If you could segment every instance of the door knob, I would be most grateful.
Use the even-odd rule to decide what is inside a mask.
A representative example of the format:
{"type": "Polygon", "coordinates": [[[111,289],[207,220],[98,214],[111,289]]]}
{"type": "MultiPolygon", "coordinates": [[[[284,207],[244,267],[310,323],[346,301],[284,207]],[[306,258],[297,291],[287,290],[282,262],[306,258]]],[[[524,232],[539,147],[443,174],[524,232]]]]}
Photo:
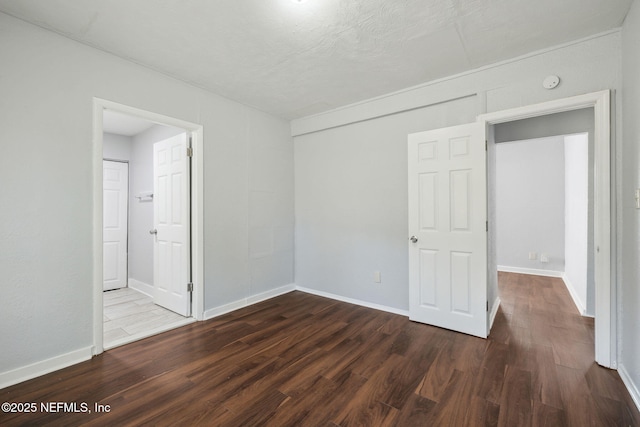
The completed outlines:
{"type": "Polygon", "coordinates": [[[418,238],[414,235],[415,236],[411,236],[409,239],[412,243],[416,243],[418,240],[418,238]]]}
{"type": "Polygon", "coordinates": [[[157,235],[157,229],[151,229],[153,230],[149,230],[149,233],[153,235],[157,235]]]}

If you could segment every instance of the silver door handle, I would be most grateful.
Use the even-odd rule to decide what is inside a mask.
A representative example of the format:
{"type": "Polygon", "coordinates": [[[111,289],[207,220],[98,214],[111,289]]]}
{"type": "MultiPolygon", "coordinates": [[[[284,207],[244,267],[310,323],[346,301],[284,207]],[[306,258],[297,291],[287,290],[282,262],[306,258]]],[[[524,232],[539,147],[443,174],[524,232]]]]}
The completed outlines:
{"type": "Polygon", "coordinates": [[[153,229],[148,232],[153,235],[157,235],[157,229],[153,229]]]}
{"type": "Polygon", "coordinates": [[[412,236],[408,239],[413,243],[417,243],[418,242],[418,238],[416,236],[412,236]]]}

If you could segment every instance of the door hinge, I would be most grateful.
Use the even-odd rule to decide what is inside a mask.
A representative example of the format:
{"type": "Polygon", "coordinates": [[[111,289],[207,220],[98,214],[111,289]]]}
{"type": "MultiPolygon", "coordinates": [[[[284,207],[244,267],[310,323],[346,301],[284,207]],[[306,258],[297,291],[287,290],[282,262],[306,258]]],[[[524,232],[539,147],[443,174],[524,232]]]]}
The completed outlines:
{"type": "Polygon", "coordinates": [[[487,300],[486,302],[486,310],[488,313],[489,309],[489,304],[487,300]]]}
{"type": "Polygon", "coordinates": [[[187,285],[187,291],[189,292],[193,292],[193,283],[191,282],[190,281],[187,285]]]}
{"type": "Polygon", "coordinates": [[[488,151],[488,142],[489,141],[485,140],[485,151],[488,151]]]}
{"type": "Polygon", "coordinates": [[[488,233],[488,221],[486,221],[486,230],[488,233]]]}
{"type": "Polygon", "coordinates": [[[192,157],[193,155],[193,148],[191,147],[187,147],[187,157],[192,157]]]}

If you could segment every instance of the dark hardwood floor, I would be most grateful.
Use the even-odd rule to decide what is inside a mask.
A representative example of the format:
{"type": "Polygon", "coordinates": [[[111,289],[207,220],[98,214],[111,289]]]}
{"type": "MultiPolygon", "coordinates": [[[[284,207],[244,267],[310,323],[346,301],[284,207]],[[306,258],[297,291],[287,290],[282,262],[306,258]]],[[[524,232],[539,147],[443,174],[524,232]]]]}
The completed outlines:
{"type": "Polygon", "coordinates": [[[502,304],[489,338],[485,340],[409,321],[404,317],[297,292],[293,292],[209,321],[193,324],[106,352],[89,361],[0,391],[2,402],[37,403],[38,412],[25,414],[0,413],[0,425],[111,425],[325,426],[640,426],[640,416],[617,373],[594,364],[593,320],[580,317],[560,279],[499,273],[502,304]],[[80,411],[84,402],[93,413],[45,413],[39,406],[48,402],[76,402],[80,411]],[[109,405],[109,413],[96,413],[94,404],[109,405]]]}

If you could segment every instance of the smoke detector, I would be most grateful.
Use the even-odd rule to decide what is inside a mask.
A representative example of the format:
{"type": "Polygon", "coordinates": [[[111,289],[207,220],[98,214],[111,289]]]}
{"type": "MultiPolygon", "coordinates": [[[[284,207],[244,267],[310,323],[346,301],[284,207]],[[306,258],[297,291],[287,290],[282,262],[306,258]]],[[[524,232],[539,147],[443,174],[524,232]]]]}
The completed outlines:
{"type": "Polygon", "coordinates": [[[557,75],[551,75],[546,77],[543,81],[543,87],[546,89],[550,90],[555,88],[559,85],[560,79],[557,75]]]}

